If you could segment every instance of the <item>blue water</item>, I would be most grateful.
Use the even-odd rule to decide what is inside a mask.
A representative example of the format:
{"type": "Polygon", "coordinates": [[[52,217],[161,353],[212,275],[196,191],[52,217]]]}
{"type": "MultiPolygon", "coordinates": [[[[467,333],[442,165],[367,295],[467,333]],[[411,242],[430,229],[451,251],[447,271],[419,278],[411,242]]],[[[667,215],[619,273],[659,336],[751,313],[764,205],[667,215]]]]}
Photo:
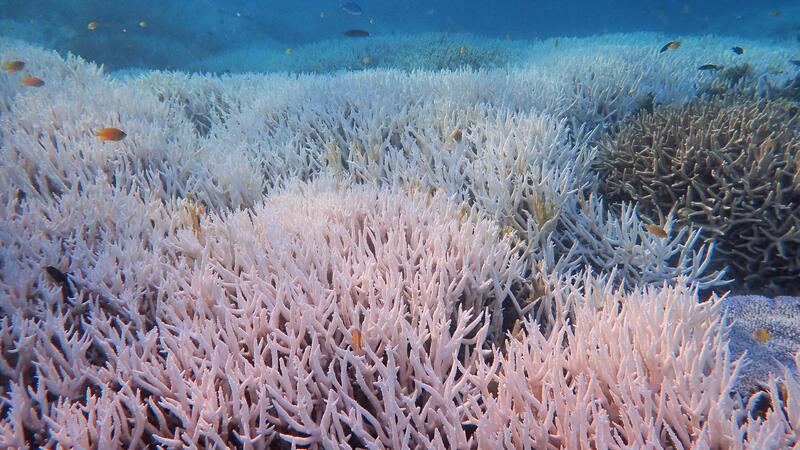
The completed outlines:
{"type": "MultiPolygon", "coordinates": [[[[695,34],[717,34],[796,41],[800,28],[800,3],[793,1],[756,2],[739,0],[729,1],[569,1],[534,2],[521,0],[489,1],[484,0],[427,2],[421,1],[360,0],[361,16],[348,15],[337,0],[313,1],[243,1],[179,0],[126,2],[116,1],[37,1],[3,0],[0,5],[0,35],[20,39],[64,52],[68,51],[105,65],[107,69],[144,68],[237,72],[254,69],[246,60],[260,55],[247,56],[253,49],[270,48],[296,55],[295,50],[320,42],[344,38],[342,32],[354,28],[366,30],[375,38],[406,38],[422,33],[468,34],[476,37],[516,41],[562,36],[582,36],[606,33],[649,31],[680,35],[695,34]],[[211,64],[208,60],[210,56],[237,53],[241,63],[211,64]],[[93,31],[86,28],[92,21],[97,25],[93,31]]],[[[266,71],[304,71],[313,69],[314,63],[299,64],[287,58],[285,67],[280,60],[258,67],[266,71]]]]}

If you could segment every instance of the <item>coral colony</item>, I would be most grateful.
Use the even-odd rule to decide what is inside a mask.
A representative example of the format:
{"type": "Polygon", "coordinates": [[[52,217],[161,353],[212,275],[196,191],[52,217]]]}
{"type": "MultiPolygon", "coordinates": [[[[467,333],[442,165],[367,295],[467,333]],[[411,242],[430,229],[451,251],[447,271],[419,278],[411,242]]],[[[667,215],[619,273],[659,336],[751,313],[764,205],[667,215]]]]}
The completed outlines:
{"type": "MultiPolygon", "coordinates": [[[[800,273],[800,170],[797,73],[788,48],[757,41],[633,34],[538,42],[515,50],[523,62],[501,69],[406,72],[382,68],[334,74],[203,76],[158,71],[109,75],[91,63],[6,39],[0,45],[0,230],[0,448],[484,449],[783,449],[800,447],[800,383],[797,376],[800,308],[797,296],[800,273]]],[[[480,48],[458,44],[425,54],[383,55],[352,38],[342,54],[375,62],[465,54],[481,62],[480,48]]]]}

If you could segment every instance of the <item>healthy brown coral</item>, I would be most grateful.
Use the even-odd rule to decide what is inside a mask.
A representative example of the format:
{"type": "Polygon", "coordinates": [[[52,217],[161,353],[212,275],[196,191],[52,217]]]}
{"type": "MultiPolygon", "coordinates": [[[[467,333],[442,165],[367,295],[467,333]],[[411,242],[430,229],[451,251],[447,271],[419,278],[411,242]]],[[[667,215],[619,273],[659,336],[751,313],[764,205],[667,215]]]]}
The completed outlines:
{"type": "Polygon", "coordinates": [[[697,100],[677,108],[663,108],[636,116],[602,141],[597,165],[607,194],[614,200],[635,200],[645,210],[661,216],[674,208],[683,223],[703,226],[703,236],[717,240],[717,262],[731,267],[731,275],[743,282],[740,288],[765,292],[775,289],[798,289],[791,284],[800,274],[800,127],[799,108],[791,103],[738,97],[727,97],[705,101],[697,100]]]}

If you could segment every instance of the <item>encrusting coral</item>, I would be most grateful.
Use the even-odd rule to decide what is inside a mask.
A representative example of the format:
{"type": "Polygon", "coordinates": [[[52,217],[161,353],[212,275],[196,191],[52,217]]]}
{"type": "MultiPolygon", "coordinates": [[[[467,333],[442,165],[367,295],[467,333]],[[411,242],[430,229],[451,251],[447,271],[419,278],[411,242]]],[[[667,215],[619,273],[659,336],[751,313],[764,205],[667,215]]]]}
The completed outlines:
{"type": "Polygon", "coordinates": [[[691,102],[681,107],[656,108],[654,112],[637,115],[603,140],[597,164],[606,194],[613,200],[635,201],[646,212],[657,219],[675,211],[681,226],[689,225],[702,226],[702,238],[715,240],[717,263],[731,267],[730,275],[741,282],[739,288],[745,290],[759,289],[767,294],[800,292],[796,281],[800,275],[800,115],[800,107],[780,100],[762,100],[739,97],[726,97],[691,102]]]}

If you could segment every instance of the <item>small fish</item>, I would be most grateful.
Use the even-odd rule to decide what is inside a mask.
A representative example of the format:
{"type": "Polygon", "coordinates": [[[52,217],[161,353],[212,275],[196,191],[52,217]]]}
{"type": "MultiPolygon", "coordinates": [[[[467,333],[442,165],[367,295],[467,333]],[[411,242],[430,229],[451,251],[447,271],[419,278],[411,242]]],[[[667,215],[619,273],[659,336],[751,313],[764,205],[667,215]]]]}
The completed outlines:
{"type": "Polygon", "coordinates": [[[148,23],[146,21],[142,20],[138,23],[138,24],[140,28],[146,28],[148,27],[148,23]]]}
{"type": "Polygon", "coordinates": [[[466,47],[467,46],[463,45],[459,48],[459,53],[460,55],[464,55],[466,52],[466,47]]]}
{"type": "Polygon", "coordinates": [[[23,61],[17,60],[10,60],[12,61],[7,61],[4,65],[4,70],[8,73],[13,73],[17,72],[21,70],[25,67],[25,63],[23,61]]]}
{"type": "Polygon", "coordinates": [[[502,231],[502,237],[505,238],[515,239],[517,236],[516,230],[510,225],[506,225],[502,228],[501,233],[502,231]]]}
{"type": "Polygon", "coordinates": [[[241,13],[238,11],[235,12],[236,17],[241,17],[241,13]]]}
{"type": "Polygon", "coordinates": [[[735,53],[735,54],[740,55],[744,53],[744,49],[742,47],[738,46],[735,46],[730,49],[735,53]]]}
{"type": "Polygon", "coordinates": [[[762,150],[766,152],[770,152],[774,150],[778,145],[778,143],[770,136],[768,136],[762,143],[760,147],[761,149],[762,150]]]}
{"type": "Polygon", "coordinates": [[[362,350],[362,336],[359,330],[355,328],[351,329],[351,339],[353,346],[353,348],[356,354],[361,354],[362,350]]]}
{"type": "Polygon", "coordinates": [[[127,28],[123,28],[121,31],[124,33],[128,32],[127,31],[127,28]]]}
{"type": "Polygon", "coordinates": [[[293,52],[293,48],[289,47],[287,48],[286,48],[284,53],[287,55],[291,55],[293,52]]]}
{"type": "Polygon", "coordinates": [[[782,11],[778,9],[771,9],[770,11],[769,9],[768,15],[771,17],[778,17],[782,15],[782,11]]]}
{"type": "Polygon", "coordinates": [[[793,60],[789,60],[789,63],[796,66],[800,66],[800,59],[797,59],[793,60]]]}
{"type": "Polygon", "coordinates": [[[463,133],[460,127],[458,127],[451,133],[450,137],[456,142],[461,142],[463,135],[463,133]]]}
{"type": "Polygon", "coordinates": [[[658,237],[663,238],[669,237],[668,236],[668,235],[664,229],[663,227],[657,225],[649,224],[648,224],[644,226],[647,230],[647,231],[658,237]]]}
{"type": "Polygon", "coordinates": [[[771,339],[772,335],[767,329],[763,328],[759,328],[754,331],[753,335],[756,341],[760,343],[765,343],[771,339]]]}
{"type": "Polygon", "coordinates": [[[58,269],[52,266],[48,266],[44,268],[46,272],[57,284],[62,284],[67,282],[67,275],[62,272],[58,269]]]}
{"type": "Polygon", "coordinates": [[[350,15],[357,16],[362,14],[363,12],[362,8],[357,3],[351,2],[340,3],[341,9],[346,13],[350,15]]]}
{"type": "Polygon", "coordinates": [[[367,37],[370,35],[368,31],[363,30],[359,29],[351,29],[344,32],[344,36],[351,37],[367,37]]]}
{"type": "Polygon", "coordinates": [[[20,82],[24,85],[30,87],[40,87],[44,85],[45,84],[43,80],[39,78],[34,76],[29,75],[22,78],[21,78],[20,82]]]}
{"type": "Polygon", "coordinates": [[[723,68],[723,66],[714,64],[705,64],[698,67],[698,70],[704,71],[711,70],[719,70],[723,68]]]}
{"type": "Polygon", "coordinates": [[[372,60],[370,56],[365,56],[361,58],[361,62],[365,65],[368,65],[372,63],[372,60]]]}
{"type": "Polygon", "coordinates": [[[62,272],[58,269],[52,266],[47,266],[44,270],[55,282],[61,286],[62,292],[62,297],[64,302],[68,302],[69,298],[73,297],[73,293],[72,289],[70,285],[71,282],[68,275],[62,272]]]}
{"type": "Polygon", "coordinates": [[[325,18],[326,14],[324,11],[321,11],[319,14],[320,19],[325,18]]]}
{"type": "Polygon", "coordinates": [[[374,17],[370,17],[368,21],[370,24],[374,24],[374,17]]]}
{"type": "Polygon", "coordinates": [[[671,41],[666,44],[660,49],[659,53],[662,53],[668,50],[672,49],[676,49],[680,47],[682,43],[682,41],[678,40],[674,41],[671,41]]]}
{"type": "Polygon", "coordinates": [[[93,31],[97,29],[98,25],[98,23],[96,22],[89,22],[87,25],[87,29],[91,31],[93,31]]]}
{"type": "Polygon", "coordinates": [[[104,141],[120,141],[126,137],[126,133],[119,129],[111,127],[96,130],[95,135],[104,141]]]}

